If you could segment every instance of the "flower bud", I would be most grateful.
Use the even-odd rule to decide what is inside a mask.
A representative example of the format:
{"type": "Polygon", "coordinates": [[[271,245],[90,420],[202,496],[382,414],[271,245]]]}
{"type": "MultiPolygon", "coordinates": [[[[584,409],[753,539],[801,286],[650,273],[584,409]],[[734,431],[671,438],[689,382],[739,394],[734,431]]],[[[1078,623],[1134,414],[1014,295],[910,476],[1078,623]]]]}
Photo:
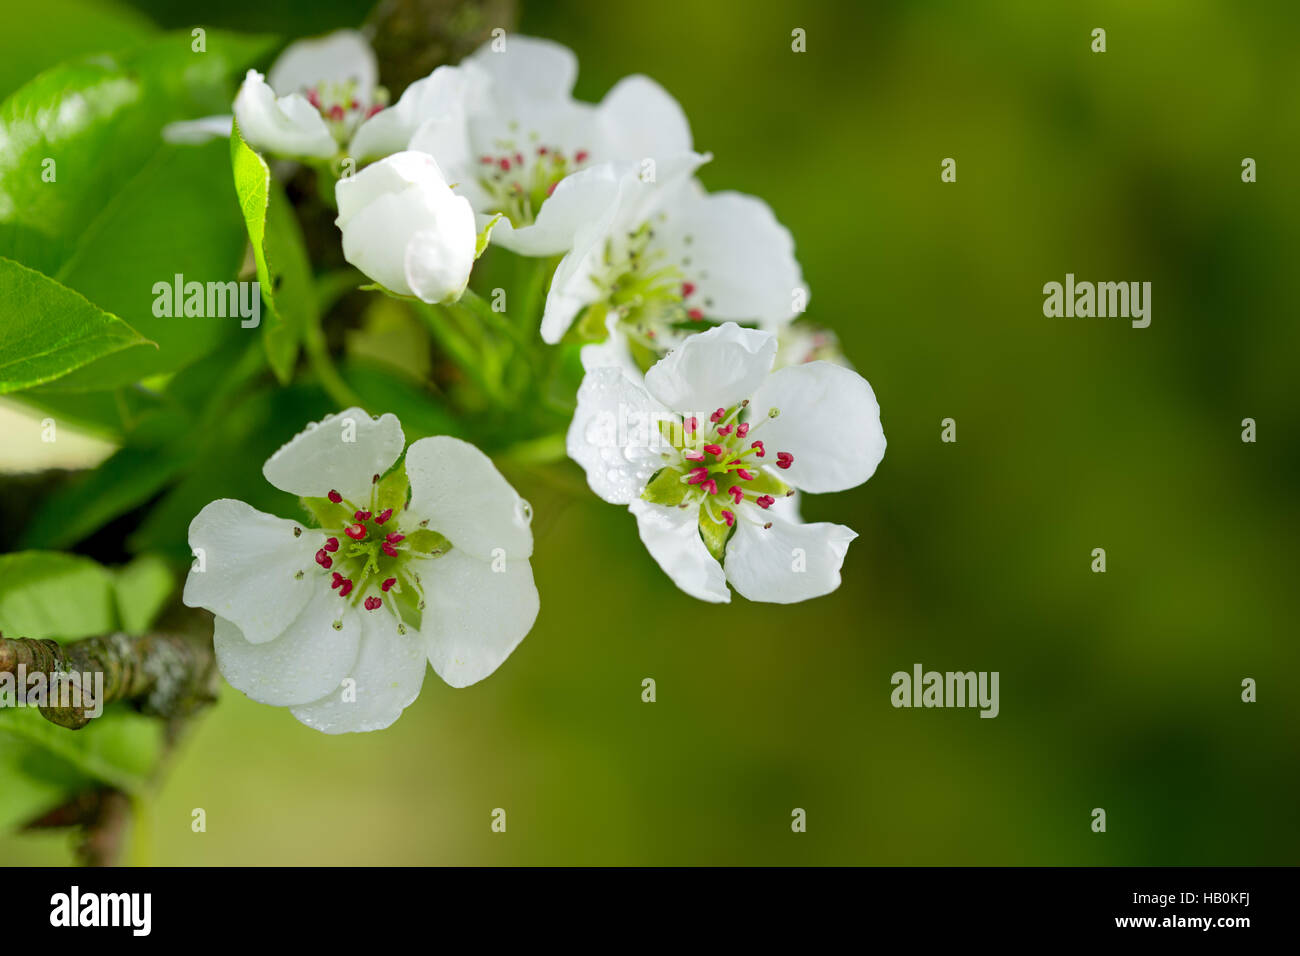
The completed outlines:
{"type": "Polygon", "coordinates": [[[464,292],[475,259],[477,236],[474,214],[468,201],[452,192],[433,157],[423,153],[408,150],[390,156],[335,184],[344,256],[349,262],[388,291],[434,303],[454,301],[464,292]]]}

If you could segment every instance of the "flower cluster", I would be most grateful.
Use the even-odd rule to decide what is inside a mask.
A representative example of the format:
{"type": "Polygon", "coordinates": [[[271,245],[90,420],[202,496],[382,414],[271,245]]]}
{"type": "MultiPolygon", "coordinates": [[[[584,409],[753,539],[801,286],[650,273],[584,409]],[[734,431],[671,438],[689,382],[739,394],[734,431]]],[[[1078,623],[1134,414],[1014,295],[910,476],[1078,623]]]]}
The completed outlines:
{"type": "MultiPolygon", "coordinates": [[[[803,601],[834,591],[853,531],[841,524],[802,522],[797,494],[842,491],[868,480],[884,456],[885,442],[873,389],[843,358],[835,335],[800,318],[809,297],[790,234],[761,199],[732,192],[708,193],[695,176],[711,155],[696,151],[689,123],[675,99],[646,76],[627,76],[594,105],[573,98],[577,60],[558,43],[518,36],[498,37],[456,66],[441,66],[390,104],[371,51],[359,34],[346,31],[289,46],[266,76],[250,70],[233,106],[240,133],[253,148],[333,174],[343,255],[381,291],[432,308],[460,309],[476,262],[488,245],[536,262],[546,280],[526,347],[570,348],[584,371],[564,445],[598,497],[630,508],[650,555],[684,592],[701,600],[803,601]]],[[[529,509],[479,450],[454,438],[422,438],[407,449],[399,423],[352,408],[309,428],[268,460],[263,473],[273,485],[300,497],[311,522],[277,520],[230,499],[213,502],[194,520],[189,539],[208,564],[191,572],[184,598],[215,614],[220,669],[234,686],[327,732],[374,729],[391,723],[419,692],[425,659],[453,687],[490,675],[530,629],[539,604],[530,569],[529,509]],[[350,707],[340,695],[340,681],[355,694],[350,707]]],[[[168,131],[178,141],[230,128],[230,118],[211,118],[168,131]]]]}

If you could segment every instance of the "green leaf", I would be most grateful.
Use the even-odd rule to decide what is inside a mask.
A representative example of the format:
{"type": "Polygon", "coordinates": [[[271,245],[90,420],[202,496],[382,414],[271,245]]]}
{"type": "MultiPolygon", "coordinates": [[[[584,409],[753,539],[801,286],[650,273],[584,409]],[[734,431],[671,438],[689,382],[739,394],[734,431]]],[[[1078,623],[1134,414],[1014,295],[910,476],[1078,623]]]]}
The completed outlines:
{"type": "MultiPolygon", "coordinates": [[[[56,67],[38,76],[0,103],[0,141],[7,145],[0,153],[0,194],[7,198],[0,211],[0,255],[12,258],[53,276],[77,247],[87,228],[164,146],[160,130],[169,122],[230,111],[237,73],[270,49],[268,39],[207,31],[207,53],[192,52],[189,30],[164,35],[136,51],[121,55],[95,57],[56,67]]],[[[173,241],[181,236],[178,230],[159,230],[173,241]]],[[[126,262],[134,250],[119,248],[119,258],[126,262]]]]}
{"type": "Polygon", "coordinates": [[[315,277],[314,284],[315,290],[316,310],[319,315],[325,315],[341,299],[349,293],[360,288],[363,282],[363,276],[354,269],[348,268],[322,274],[315,277]]]}
{"type": "MultiPolygon", "coordinates": [[[[163,752],[165,723],[122,706],[112,705],[82,730],[72,731],[48,722],[33,708],[9,708],[0,710],[0,751],[15,745],[27,744],[26,759],[19,772],[39,786],[62,785],[64,800],[85,787],[77,778],[88,778],[133,794],[143,791],[163,752]]],[[[7,789],[8,779],[0,776],[0,789],[7,789]]]]}
{"type": "Polygon", "coordinates": [[[127,547],[132,553],[157,552],[181,562],[193,560],[187,540],[187,529],[194,516],[212,500],[223,497],[236,498],[266,513],[293,516],[296,498],[274,488],[265,480],[257,463],[263,462],[300,431],[304,422],[316,421],[335,410],[317,387],[292,385],[286,388],[265,387],[222,404],[221,413],[205,426],[204,445],[196,457],[191,460],[186,475],[155,504],[137,530],[127,538],[127,547]]]}
{"type": "Polygon", "coordinates": [[[110,633],[117,628],[114,582],[111,573],[90,559],[60,552],[25,551],[0,556],[0,634],[10,638],[55,639],[65,641],[110,633]]]}
{"type": "Polygon", "coordinates": [[[239,204],[257,263],[259,277],[267,275],[264,251],[265,229],[270,193],[271,175],[269,167],[260,155],[247,144],[241,135],[237,122],[232,124],[230,147],[232,172],[239,204]]]}
{"type": "MultiPolygon", "coordinates": [[[[164,722],[139,714],[124,705],[112,705],[81,731],[70,731],[47,722],[34,708],[0,707],[0,828],[24,822],[94,784],[105,784],[135,794],[145,789],[164,749],[164,722]]],[[[9,637],[70,640],[117,631],[119,614],[128,631],[144,631],[175,584],[169,571],[155,559],[142,559],[116,573],[82,557],[54,552],[29,551],[0,556],[0,631],[9,637]]]]}
{"type": "Polygon", "coordinates": [[[77,477],[48,496],[41,504],[22,533],[19,542],[22,547],[65,547],[80,541],[113,519],[146,502],[166,486],[187,465],[192,449],[187,443],[183,446],[167,446],[159,448],[125,447],[114,453],[97,468],[77,477]]]}
{"type": "Polygon", "coordinates": [[[61,423],[72,424],[105,440],[120,442],[138,417],[157,408],[157,396],[142,389],[90,392],[68,392],[42,386],[13,394],[12,399],[34,410],[55,418],[61,423]]]}
{"type": "Polygon", "coordinates": [[[723,521],[715,521],[710,517],[706,508],[701,508],[699,519],[700,536],[712,556],[721,563],[724,559],[727,540],[734,529],[723,521]]]}
{"type": "Polygon", "coordinates": [[[449,435],[455,437],[465,437],[464,423],[446,408],[441,397],[384,364],[360,360],[345,362],[340,371],[344,379],[362,400],[365,407],[376,412],[391,412],[399,418],[408,442],[433,435],[449,435]]]}
{"type": "Polygon", "coordinates": [[[219,282],[234,279],[243,252],[243,228],[238,210],[213,185],[226,175],[228,156],[219,144],[178,148],[163,143],[160,130],[168,122],[229,111],[237,71],[268,48],[267,40],[208,31],[206,53],[192,53],[189,32],[165,35],[133,52],[62,65],[36,77],[0,105],[0,191],[0,254],[51,276],[126,322],[159,347],[109,354],[59,380],[58,388],[91,390],[113,387],[184,367],[239,330],[238,319],[155,316],[156,287],[184,274],[186,281],[219,282]]]}
{"type": "Polygon", "coordinates": [[[115,593],[122,630],[131,635],[140,635],[147,632],[176,588],[176,580],[168,564],[162,559],[154,555],[143,555],[117,571],[115,578],[115,593]]]}
{"type": "MultiPolygon", "coordinates": [[[[21,547],[65,547],[77,543],[117,517],[148,502],[183,475],[207,465],[197,460],[223,429],[212,425],[230,420],[230,396],[243,387],[250,376],[261,376],[265,367],[257,341],[235,339],[187,368],[183,375],[173,376],[161,394],[134,387],[111,392],[62,392],[39,389],[23,393],[20,398],[41,409],[48,408],[60,422],[76,420],[87,411],[81,406],[93,399],[100,401],[89,409],[105,416],[105,424],[92,420],[93,430],[126,444],[95,469],[75,476],[41,499],[17,538],[21,547]]],[[[201,480],[213,488],[208,500],[228,493],[217,478],[203,475],[201,480]]],[[[182,519],[181,544],[191,515],[182,519]]]]}
{"type": "Polygon", "coordinates": [[[569,413],[576,408],[576,394],[585,375],[585,370],[581,358],[582,349],[574,344],[562,344],[556,348],[548,351],[548,355],[550,367],[545,376],[544,397],[547,404],[556,409],[562,409],[569,413]]]}
{"type": "Polygon", "coordinates": [[[115,571],[82,556],[50,551],[23,551],[0,556],[0,634],[10,638],[23,637],[67,641],[121,631],[136,635],[147,630],[175,588],[175,577],[165,562],[156,556],[144,556],[115,571]]]}
{"type": "MultiPolygon", "coordinates": [[[[219,142],[199,146],[163,147],[90,226],[56,277],[122,317],[160,345],[157,352],[110,357],[57,383],[60,389],[94,389],[127,385],[139,379],[185,367],[231,339],[256,334],[255,330],[242,328],[239,315],[184,316],[184,295],[175,295],[178,274],[184,283],[226,283],[235,279],[243,256],[244,238],[239,212],[215,185],[224,176],[225,156],[219,142]]],[[[222,300],[222,311],[232,311],[222,300]]]]}
{"type": "Polygon", "coordinates": [[[0,97],[6,96],[38,73],[67,60],[96,52],[120,50],[139,44],[158,32],[144,15],[122,4],[100,0],[44,0],[37,6],[25,0],[0,0],[0,20],[5,26],[5,54],[0,60],[0,97]]]}
{"type": "Polygon", "coordinates": [[[50,756],[46,751],[15,733],[4,731],[5,722],[16,718],[0,718],[0,830],[6,830],[31,821],[50,809],[65,801],[69,794],[89,785],[90,780],[77,772],[69,765],[50,756]]]}
{"type": "Polygon", "coordinates": [[[103,356],[137,345],[151,344],[127,323],[87,301],[83,296],[48,277],[9,259],[0,258],[0,394],[27,388],[59,378],[103,356]]]}
{"type": "Polygon", "coordinates": [[[678,506],[687,494],[688,484],[682,481],[683,473],[679,470],[670,467],[659,470],[648,483],[641,496],[646,502],[667,506],[678,506]]]}
{"type": "Polygon", "coordinates": [[[243,138],[236,123],[230,139],[230,156],[235,187],[247,234],[252,247],[262,298],[270,314],[264,323],[263,340],[271,367],[283,385],[290,380],[304,331],[315,324],[319,318],[310,262],[298,222],[283,191],[273,183],[268,164],[243,138]]]}

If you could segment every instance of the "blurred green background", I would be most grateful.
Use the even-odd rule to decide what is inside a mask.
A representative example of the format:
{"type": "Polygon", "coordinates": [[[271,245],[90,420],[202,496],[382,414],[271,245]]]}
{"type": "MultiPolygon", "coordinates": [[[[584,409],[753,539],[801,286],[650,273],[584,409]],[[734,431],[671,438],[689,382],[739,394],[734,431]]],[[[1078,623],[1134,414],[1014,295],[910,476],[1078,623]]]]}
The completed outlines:
{"type": "MultiPolygon", "coordinates": [[[[429,674],[421,697],[388,732],[327,738],[228,689],[187,740],[149,816],[156,864],[1289,864],[1300,858],[1300,713],[1296,643],[1297,303],[1300,6],[1283,2],[853,2],[525,3],[520,30],[568,43],[580,57],[579,97],[596,101],[621,75],[644,71],[672,91],[690,115],[698,147],[715,153],[704,184],[762,195],[794,234],[812,296],[808,317],[833,327],[880,399],[889,449],[875,478],[847,494],[805,498],[805,516],[856,528],[839,592],[803,606],[704,605],[680,594],[641,548],[631,516],[585,492],[575,466],[510,474],[536,511],[534,568],[543,603],[536,628],[494,678],[455,692],[429,674]],[[1001,714],[891,708],[889,675],[919,662],[928,669],[1000,671],[1001,714]],[[1140,330],[1119,319],[1045,319],[1041,286],[1070,272],[1081,279],[1151,281],[1152,326],[1140,330]],[[1241,183],[1242,158],[1258,161],[1258,183],[1241,183]],[[957,444],[939,442],[943,418],[957,420],[957,444]],[[1107,29],[1107,53],[1090,52],[1092,28],[1107,29]],[[957,183],[940,183],[943,158],[957,159],[957,183]],[[1258,421],[1258,443],[1241,442],[1242,418],[1258,421]],[[1244,677],[1258,681],[1258,703],[1240,701],[1244,677]],[[1092,808],[1106,808],[1107,833],[1090,831],[1092,808]],[[507,810],[507,833],[490,832],[492,809],[507,810]],[[1089,571],[1095,547],[1107,549],[1108,572],[1089,571]],[[807,810],[807,833],[790,832],[794,807],[807,810]],[[191,833],[191,810],[206,810],[207,833],[191,833]],[[807,53],[791,52],[792,29],[806,30],[807,53]],[[657,681],[657,703],[640,700],[645,677],[657,681]]],[[[237,0],[201,23],[294,36],[360,22],[366,7],[337,1],[270,5],[237,0]]],[[[68,836],[0,836],[0,862],[69,862],[68,836]]],[[[0,46],[5,71],[41,69],[21,38],[48,34],[39,11],[24,7],[0,46]]],[[[139,16],[172,28],[195,25],[191,4],[144,0],[139,16]]],[[[89,51],[116,34],[67,28],[65,56],[89,51]]]]}

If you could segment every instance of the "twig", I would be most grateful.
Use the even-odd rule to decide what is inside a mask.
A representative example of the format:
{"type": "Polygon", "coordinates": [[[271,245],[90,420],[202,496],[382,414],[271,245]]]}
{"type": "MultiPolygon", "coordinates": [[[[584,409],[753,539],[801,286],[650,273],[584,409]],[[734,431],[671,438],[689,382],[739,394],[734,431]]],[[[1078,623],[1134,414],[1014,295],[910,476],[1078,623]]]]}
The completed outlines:
{"type": "Polygon", "coordinates": [[[79,827],[81,832],[75,851],[79,862],[84,866],[99,867],[114,865],[119,859],[131,817],[131,801],[127,794],[112,788],[99,788],[80,792],[67,802],[25,825],[23,829],[27,831],[79,827]]]}
{"type": "Polygon", "coordinates": [[[43,674],[47,687],[55,687],[53,677],[79,687],[81,700],[73,706],[50,706],[61,702],[52,698],[38,710],[46,719],[55,724],[75,731],[87,725],[104,705],[125,700],[144,713],[174,721],[187,716],[215,700],[214,684],[215,662],[211,643],[192,641],[178,635],[154,634],[138,637],[116,634],[103,637],[94,637],[62,645],[52,640],[12,639],[0,638],[0,673],[18,674],[20,666],[27,676],[43,674]],[[95,687],[84,687],[83,674],[103,675],[102,691],[98,700],[93,697],[95,687]]]}

